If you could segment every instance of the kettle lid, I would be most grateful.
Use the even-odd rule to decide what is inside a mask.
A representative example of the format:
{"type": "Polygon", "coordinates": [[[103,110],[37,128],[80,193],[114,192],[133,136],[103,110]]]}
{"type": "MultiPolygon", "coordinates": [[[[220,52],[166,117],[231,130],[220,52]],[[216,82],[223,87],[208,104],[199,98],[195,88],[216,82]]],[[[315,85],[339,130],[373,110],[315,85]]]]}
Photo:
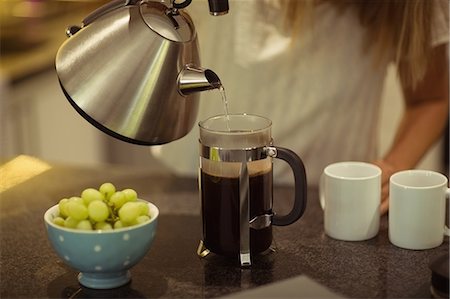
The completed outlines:
{"type": "Polygon", "coordinates": [[[161,36],[169,40],[177,42],[188,42],[194,40],[195,36],[195,30],[191,19],[187,14],[175,8],[167,7],[164,3],[151,1],[143,1],[140,5],[140,13],[147,26],[161,36]]]}

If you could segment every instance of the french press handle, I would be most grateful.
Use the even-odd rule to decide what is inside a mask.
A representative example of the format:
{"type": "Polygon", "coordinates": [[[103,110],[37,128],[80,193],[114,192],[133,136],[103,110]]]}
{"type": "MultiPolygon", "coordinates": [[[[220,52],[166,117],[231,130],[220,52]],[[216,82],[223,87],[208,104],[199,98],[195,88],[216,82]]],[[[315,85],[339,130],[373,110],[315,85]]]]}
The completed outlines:
{"type": "Polygon", "coordinates": [[[303,215],[306,208],[307,200],[307,184],[306,173],[304,165],[300,157],[294,152],[286,148],[274,146],[266,147],[267,155],[273,158],[278,158],[287,162],[293,171],[295,186],[294,204],[292,210],[288,214],[284,215],[280,215],[274,214],[272,221],[273,225],[281,226],[285,226],[293,223],[299,219],[303,215]]]}

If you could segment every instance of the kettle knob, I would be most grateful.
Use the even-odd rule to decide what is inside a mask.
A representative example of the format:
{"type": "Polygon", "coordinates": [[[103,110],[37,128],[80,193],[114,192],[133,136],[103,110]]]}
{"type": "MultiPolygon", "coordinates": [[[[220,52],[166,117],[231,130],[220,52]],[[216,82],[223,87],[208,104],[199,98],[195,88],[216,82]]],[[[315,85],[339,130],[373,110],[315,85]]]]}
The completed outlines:
{"type": "Polygon", "coordinates": [[[66,29],[66,36],[69,37],[70,37],[77,33],[81,28],[81,27],[74,25],[70,26],[66,29]]]}

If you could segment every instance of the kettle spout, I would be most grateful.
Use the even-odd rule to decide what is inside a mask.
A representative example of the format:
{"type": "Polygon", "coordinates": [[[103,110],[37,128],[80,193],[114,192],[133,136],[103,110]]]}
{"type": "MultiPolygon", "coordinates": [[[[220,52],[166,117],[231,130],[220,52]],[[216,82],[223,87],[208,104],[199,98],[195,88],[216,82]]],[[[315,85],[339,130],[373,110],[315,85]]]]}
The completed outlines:
{"type": "Polygon", "coordinates": [[[178,89],[181,95],[186,96],[193,93],[203,91],[215,89],[222,87],[222,83],[216,73],[211,70],[193,66],[192,65],[188,65],[179,73],[177,83],[178,81],[178,89]]]}

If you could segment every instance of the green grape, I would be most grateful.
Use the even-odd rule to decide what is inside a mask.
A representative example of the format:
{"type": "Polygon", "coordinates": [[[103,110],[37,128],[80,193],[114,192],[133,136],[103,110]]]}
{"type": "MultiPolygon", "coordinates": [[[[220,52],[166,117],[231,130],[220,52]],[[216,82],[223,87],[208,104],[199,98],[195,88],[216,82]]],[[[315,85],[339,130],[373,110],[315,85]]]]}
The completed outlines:
{"type": "Polygon", "coordinates": [[[65,226],[65,220],[61,217],[56,217],[53,219],[53,223],[60,226],[65,226]]]}
{"type": "Polygon", "coordinates": [[[137,199],[137,192],[133,189],[127,188],[129,189],[125,189],[121,191],[124,193],[124,194],[126,198],[126,201],[136,201],[137,199]]]}
{"type": "Polygon", "coordinates": [[[142,215],[149,216],[149,208],[147,203],[145,202],[137,202],[137,204],[139,207],[139,215],[142,215]]]}
{"type": "Polygon", "coordinates": [[[138,201],[138,194],[134,189],[128,188],[120,191],[116,191],[116,187],[111,183],[107,182],[102,184],[98,190],[91,188],[87,188],[82,191],[80,196],[76,196],[61,199],[58,203],[59,213],[52,221],[57,225],[82,230],[106,230],[119,229],[127,226],[140,224],[148,221],[152,218],[149,212],[148,202],[138,201]]]}
{"type": "Polygon", "coordinates": [[[106,200],[109,200],[112,195],[116,192],[116,190],[115,186],[111,183],[107,182],[108,183],[103,183],[99,188],[99,190],[104,196],[106,200]]]}
{"type": "Polygon", "coordinates": [[[80,197],[75,196],[73,197],[72,197],[68,200],[71,202],[75,202],[83,205],[85,204],[83,199],[80,197]]]}
{"type": "Polygon", "coordinates": [[[125,227],[125,225],[119,220],[117,220],[114,224],[114,229],[117,229],[125,227]]]}
{"type": "Polygon", "coordinates": [[[92,226],[90,221],[88,220],[82,220],[77,224],[76,228],[82,230],[92,230],[92,226]]]}
{"type": "Polygon", "coordinates": [[[124,224],[128,225],[132,224],[139,215],[140,210],[139,205],[135,202],[126,202],[120,209],[118,214],[119,214],[120,221],[124,224]]]}
{"type": "Polygon", "coordinates": [[[102,201],[96,200],[90,203],[87,209],[90,219],[96,222],[103,222],[108,218],[109,214],[109,210],[107,204],[102,201]]]}
{"type": "Polygon", "coordinates": [[[64,198],[60,200],[58,205],[60,216],[64,217],[65,219],[68,215],[67,206],[67,204],[69,201],[69,199],[65,198],[64,198]]]}
{"type": "Polygon", "coordinates": [[[146,215],[140,215],[142,216],[138,216],[135,220],[133,224],[140,224],[146,222],[150,220],[150,217],[146,215]]]}
{"type": "Polygon", "coordinates": [[[66,218],[64,222],[64,226],[68,228],[76,228],[78,224],[79,221],[69,216],[69,217],[66,218]]]}
{"type": "Polygon", "coordinates": [[[95,229],[98,230],[112,230],[113,228],[110,223],[104,222],[97,222],[95,225],[95,229]]]}
{"type": "Polygon", "coordinates": [[[99,191],[93,188],[88,188],[84,190],[83,190],[81,194],[81,197],[86,205],[88,205],[92,202],[98,200],[104,200],[105,198],[103,194],[99,191]]]}
{"type": "Polygon", "coordinates": [[[120,209],[125,203],[126,202],[126,198],[125,194],[121,191],[117,191],[111,196],[109,201],[113,204],[116,209],[120,209]]]}
{"type": "Polygon", "coordinates": [[[79,221],[82,220],[87,219],[89,215],[87,207],[83,204],[78,202],[79,201],[69,201],[69,203],[67,203],[67,208],[68,216],[73,218],[74,219],[79,221]]]}

